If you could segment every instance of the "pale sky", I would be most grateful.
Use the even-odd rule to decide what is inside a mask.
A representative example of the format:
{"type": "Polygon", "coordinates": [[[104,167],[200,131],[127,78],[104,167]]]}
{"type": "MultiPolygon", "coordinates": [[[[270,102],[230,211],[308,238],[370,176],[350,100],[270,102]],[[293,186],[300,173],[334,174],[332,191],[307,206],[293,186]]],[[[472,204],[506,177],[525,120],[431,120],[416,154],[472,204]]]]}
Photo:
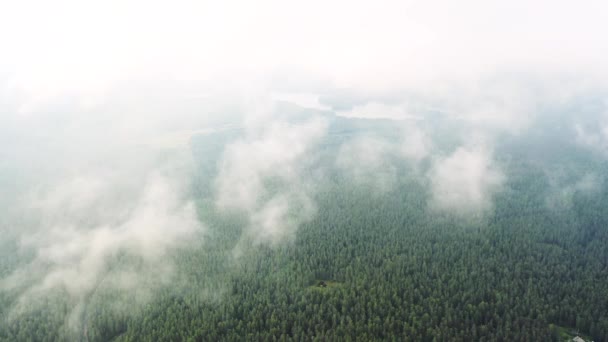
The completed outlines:
{"type": "Polygon", "coordinates": [[[289,75],[289,83],[309,85],[322,80],[334,87],[380,90],[406,86],[415,88],[438,79],[476,78],[483,74],[506,70],[576,73],[598,76],[606,71],[608,60],[607,20],[608,4],[604,1],[484,1],[480,0],[454,1],[273,1],[83,1],[69,0],[47,1],[26,0],[22,1],[4,1],[0,6],[0,73],[5,87],[23,90],[35,99],[71,94],[96,94],[123,80],[190,80],[221,86],[247,88],[269,83],[276,74],[289,75]]]}

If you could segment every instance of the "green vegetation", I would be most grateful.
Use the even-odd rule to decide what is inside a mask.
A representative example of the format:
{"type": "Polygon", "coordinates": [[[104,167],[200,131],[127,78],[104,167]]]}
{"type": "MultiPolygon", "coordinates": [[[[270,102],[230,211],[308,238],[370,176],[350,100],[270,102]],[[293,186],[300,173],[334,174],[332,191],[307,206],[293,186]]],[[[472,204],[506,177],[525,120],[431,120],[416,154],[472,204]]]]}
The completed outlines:
{"type": "Polygon", "coordinates": [[[339,282],[336,281],[319,279],[313,282],[313,285],[310,285],[309,288],[311,290],[323,292],[329,291],[336,288],[343,286],[343,284],[339,282]]]}
{"type": "MultiPolygon", "coordinates": [[[[30,304],[36,307],[24,314],[14,312],[18,292],[0,291],[0,341],[86,340],[91,341],[309,341],[561,341],[570,337],[572,328],[594,341],[608,341],[608,205],[608,187],[602,186],[589,192],[575,191],[553,208],[546,203],[555,191],[546,176],[546,170],[558,164],[561,172],[576,180],[589,171],[601,176],[600,183],[606,185],[608,165],[605,161],[568,145],[568,137],[538,149],[503,141],[498,154],[508,176],[504,189],[494,197],[494,210],[473,221],[447,213],[434,212],[427,207],[429,192],[408,167],[395,160],[400,176],[392,189],[372,197],[369,184],[356,184],[333,169],[317,182],[320,191],[315,192],[316,216],[300,226],[294,240],[276,245],[257,244],[243,237],[247,219],[238,214],[216,212],[211,195],[215,157],[205,140],[216,137],[199,137],[193,147],[201,166],[195,189],[199,212],[209,231],[190,247],[173,251],[171,257],[176,269],[169,285],[156,287],[151,293],[122,294],[115,288],[102,284],[86,298],[86,307],[80,307],[62,290],[50,292],[44,302],[30,304]],[[81,325],[75,329],[68,324],[75,310],[83,310],[81,325]],[[318,287],[322,280],[328,287],[318,287]]],[[[322,146],[318,163],[326,166],[335,156],[337,143],[353,135],[335,127],[322,146]]],[[[3,277],[18,267],[19,260],[1,257],[0,268],[3,277]]],[[[117,256],[114,265],[138,262],[117,256]]],[[[7,242],[3,252],[17,250],[7,242]]]]}
{"type": "Polygon", "coordinates": [[[576,329],[559,326],[551,325],[550,328],[559,339],[559,340],[564,341],[571,341],[576,337],[582,338],[583,340],[588,341],[592,341],[593,339],[589,336],[582,334],[578,331],[576,329]]]}

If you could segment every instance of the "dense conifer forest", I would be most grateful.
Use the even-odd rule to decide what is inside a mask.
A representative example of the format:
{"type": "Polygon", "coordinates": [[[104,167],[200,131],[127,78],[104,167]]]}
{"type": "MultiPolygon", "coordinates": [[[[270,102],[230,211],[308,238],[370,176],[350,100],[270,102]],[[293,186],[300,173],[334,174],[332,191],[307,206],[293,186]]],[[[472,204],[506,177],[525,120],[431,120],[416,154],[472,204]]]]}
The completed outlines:
{"type": "Polygon", "coordinates": [[[350,341],[475,342],[608,342],[608,1],[497,0],[305,0],[162,0],[158,1],[0,0],[0,342],[182,342],[350,341]]]}
{"type": "MultiPolygon", "coordinates": [[[[388,176],[375,169],[360,183],[334,166],[340,145],[362,135],[390,140],[397,136],[392,121],[332,118],[328,134],[315,149],[316,157],[297,171],[311,181],[308,186],[313,187],[314,215],[298,223],[296,232],[277,242],[260,242],[246,233],[248,222],[242,211],[218,211],[213,199],[218,162],[225,145],[239,138],[239,129],[195,136],[190,144],[197,167],[190,194],[196,199],[196,213],[207,229],[194,236],[187,247],[172,249],[168,255],[173,265],[170,278],[155,277],[155,270],[124,250],[113,255],[104,272],[110,275],[119,272],[144,272],[148,275],[137,287],[126,292],[111,284],[113,277],[99,277],[95,288],[77,301],[61,287],[29,301],[20,297],[20,288],[0,290],[0,341],[424,341],[563,341],[576,335],[596,341],[608,341],[608,186],[608,164],[603,158],[576,145],[569,136],[544,124],[523,137],[501,136],[495,154],[506,176],[502,189],[493,196],[493,205],[481,212],[460,214],[435,210],[429,206],[429,184],[418,175],[429,166],[422,163],[418,170],[406,161],[388,156],[395,178],[382,190],[374,181],[388,176]],[[564,188],[593,173],[593,186],[564,188]],[[558,185],[548,176],[554,172],[560,175],[558,185]]],[[[0,275],[5,278],[33,257],[18,247],[18,241],[2,239],[0,275]]],[[[434,125],[442,149],[449,152],[455,148],[451,136],[444,134],[440,125],[434,125]]],[[[273,178],[263,180],[270,194],[292,185],[273,178]]]]}

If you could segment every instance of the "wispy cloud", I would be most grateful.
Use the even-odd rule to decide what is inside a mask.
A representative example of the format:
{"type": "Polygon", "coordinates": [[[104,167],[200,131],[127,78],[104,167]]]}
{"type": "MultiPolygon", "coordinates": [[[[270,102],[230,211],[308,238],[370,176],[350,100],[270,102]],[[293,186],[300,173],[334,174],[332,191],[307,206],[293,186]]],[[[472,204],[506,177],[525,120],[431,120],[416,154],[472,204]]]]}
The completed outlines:
{"type": "Polygon", "coordinates": [[[436,208],[442,210],[450,210],[460,214],[472,214],[479,215],[492,208],[493,204],[492,199],[493,194],[503,185],[505,175],[494,165],[491,152],[479,147],[461,147],[448,156],[436,159],[429,174],[432,192],[432,205],[436,208]]]}
{"type": "Polygon", "coordinates": [[[276,243],[292,237],[299,224],[311,218],[315,208],[311,196],[311,184],[304,174],[306,165],[311,162],[313,149],[323,136],[328,124],[321,118],[315,118],[299,123],[292,123],[281,120],[277,121],[271,120],[255,121],[250,126],[245,138],[227,145],[219,163],[218,174],[216,181],[216,203],[219,209],[235,209],[245,212],[250,219],[248,235],[256,242],[265,242],[276,243]]]}

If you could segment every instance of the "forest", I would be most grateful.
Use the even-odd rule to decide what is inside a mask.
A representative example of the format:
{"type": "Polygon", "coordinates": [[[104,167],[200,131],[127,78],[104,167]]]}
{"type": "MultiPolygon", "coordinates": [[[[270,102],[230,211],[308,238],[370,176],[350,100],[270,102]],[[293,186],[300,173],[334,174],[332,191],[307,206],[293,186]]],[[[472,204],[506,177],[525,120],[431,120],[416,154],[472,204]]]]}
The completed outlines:
{"type": "Polygon", "coordinates": [[[281,341],[544,342],[608,342],[608,1],[297,0],[192,0],[156,1],[0,0],[0,342],[281,341]]]}
{"type": "MultiPolygon", "coordinates": [[[[420,175],[432,169],[431,160],[422,160],[418,166],[389,152],[379,161],[339,164],[341,148],[351,141],[384,141],[390,145],[399,139],[398,124],[390,120],[354,119],[316,113],[329,122],[328,132],[308,154],[315,156],[291,170],[300,176],[298,187],[281,174],[266,173],[261,182],[266,198],[282,193],[294,203],[285,215],[287,234],[261,241],[247,212],[235,209],[219,210],[214,195],[219,187],[216,176],[223,171],[221,160],[224,151],[246,134],[238,127],[212,133],[194,135],[189,144],[196,168],[187,193],[194,198],[197,216],[207,229],[191,236],[188,246],[169,249],[164,258],[171,260],[171,276],[163,277],[160,270],[124,248],[112,253],[93,287],[76,298],[67,288],[57,287],[30,298],[24,286],[3,287],[0,293],[0,341],[566,341],[576,336],[595,341],[608,341],[608,206],[608,160],[576,143],[573,133],[542,119],[524,135],[499,135],[494,152],[496,163],[502,167],[501,190],[492,193],[492,205],[473,212],[456,213],[432,208],[432,182],[420,175]],[[113,274],[143,273],[135,286],[122,290],[113,274]],[[348,173],[357,163],[379,164],[358,174],[348,173]]],[[[35,258],[35,252],[19,246],[19,240],[8,237],[1,241],[0,278],[6,278],[35,258]]],[[[427,124],[438,149],[448,154],[457,149],[457,134],[433,117],[427,124]]],[[[309,118],[305,112],[290,117],[290,125],[305,124],[309,118]]],[[[546,117],[567,120],[554,113],[546,117]]]]}

